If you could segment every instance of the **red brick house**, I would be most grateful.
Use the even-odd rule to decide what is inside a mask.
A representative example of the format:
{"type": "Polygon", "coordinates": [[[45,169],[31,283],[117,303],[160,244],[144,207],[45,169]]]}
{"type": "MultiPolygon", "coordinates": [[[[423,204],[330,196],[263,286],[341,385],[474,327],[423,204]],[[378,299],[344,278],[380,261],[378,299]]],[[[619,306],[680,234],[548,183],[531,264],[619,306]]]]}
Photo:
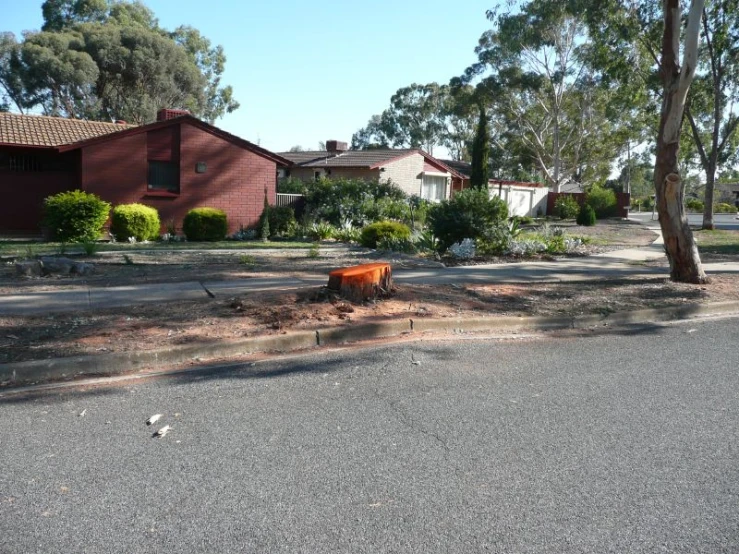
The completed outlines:
{"type": "Polygon", "coordinates": [[[228,214],[229,232],[237,231],[240,225],[255,225],[262,211],[265,193],[271,205],[275,203],[277,168],[291,165],[285,158],[197,119],[186,112],[175,110],[160,110],[157,122],[140,126],[4,113],[0,113],[0,194],[6,199],[0,206],[0,231],[37,231],[40,226],[43,198],[58,192],[77,189],[96,194],[114,205],[138,202],[157,208],[164,228],[172,221],[179,230],[188,209],[205,206],[223,209],[228,214]]]}

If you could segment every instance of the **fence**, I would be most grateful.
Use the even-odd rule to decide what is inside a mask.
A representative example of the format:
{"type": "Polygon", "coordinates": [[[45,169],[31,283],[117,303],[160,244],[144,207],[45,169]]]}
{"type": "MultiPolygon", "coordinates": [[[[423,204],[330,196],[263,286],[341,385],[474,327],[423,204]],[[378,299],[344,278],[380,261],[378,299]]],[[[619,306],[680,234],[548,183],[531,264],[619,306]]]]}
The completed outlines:
{"type": "Polygon", "coordinates": [[[305,197],[301,194],[292,194],[276,193],[276,206],[281,207],[287,206],[292,207],[295,213],[296,217],[302,216],[305,206],[305,197]]]}

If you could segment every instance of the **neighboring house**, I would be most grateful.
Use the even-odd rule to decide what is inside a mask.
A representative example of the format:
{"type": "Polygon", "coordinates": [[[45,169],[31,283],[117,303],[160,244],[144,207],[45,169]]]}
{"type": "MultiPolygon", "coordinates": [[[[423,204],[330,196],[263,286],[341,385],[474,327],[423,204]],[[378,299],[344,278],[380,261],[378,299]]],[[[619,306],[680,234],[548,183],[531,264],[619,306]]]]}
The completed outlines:
{"type": "Polygon", "coordinates": [[[739,182],[735,183],[717,183],[715,186],[715,193],[714,195],[716,203],[722,202],[732,204],[736,206],[739,211],[739,182]]]}
{"type": "Polygon", "coordinates": [[[283,152],[279,155],[293,162],[293,166],[283,171],[282,176],[295,178],[304,181],[316,180],[322,177],[331,178],[344,178],[391,181],[409,195],[416,195],[431,201],[440,201],[450,197],[453,180],[463,178],[460,174],[445,164],[419,149],[393,149],[347,150],[347,143],[335,141],[326,141],[327,151],[297,152],[283,152]]]}
{"type": "Polygon", "coordinates": [[[262,211],[265,194],[272,205],[275,201],[277,168],[291,165],[289,161],[258,146],[197,119],[187,112],[178,110],[160,110],[155,123],[138,126],[50,117],[0,113],[0,192],[6,200],[0,207],[0,231],[35,231],[39,229],[44,198],[58,192],[77,189],[96,194],[115,205],[136,202],[146,204],[158,209],[164,229],[171,221],[180,229],[185,214],[192,208],[206,206],[223,209],[227,213],[230,233],[241,226],[255,225],[262,211]]]}
{"type": "MultiPolygon", "coordinates": [[[[510,180],[490,179],[487,184],[491,195],[501,197],[508,205],[510,215],[537,217],[547,213],[547,197],[549,190],[545,184],[510,180]]],[[[460,176],[454,186],[454,191],[462,190],[469,187],[471,164],[462,161],[442,160],[444,164],[454,169],[460,176]]]]}

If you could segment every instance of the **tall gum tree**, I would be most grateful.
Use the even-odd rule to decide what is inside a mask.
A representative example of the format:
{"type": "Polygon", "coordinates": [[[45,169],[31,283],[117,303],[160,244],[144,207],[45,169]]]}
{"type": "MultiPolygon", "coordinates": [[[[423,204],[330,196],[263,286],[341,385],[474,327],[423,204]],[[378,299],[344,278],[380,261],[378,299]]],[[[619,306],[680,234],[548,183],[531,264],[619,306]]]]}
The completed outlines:
{"type": "Polygon", "coordinates": [[[663,87],[663,98],[657,143],[654,175],[657,207],[672,279],[680,282],[705,283],[707,279],[701,263],[697,247],[683,208],[683,186],[678,163],[681,128],[688,94],[697,66],[700,29],[704,0],[692,0],[687,17],[682,60],[680,64],[681,24],[682,10],[680,0],[663,0],[663,13],[664,27],[661,46],[660,73],[663,87]]]}

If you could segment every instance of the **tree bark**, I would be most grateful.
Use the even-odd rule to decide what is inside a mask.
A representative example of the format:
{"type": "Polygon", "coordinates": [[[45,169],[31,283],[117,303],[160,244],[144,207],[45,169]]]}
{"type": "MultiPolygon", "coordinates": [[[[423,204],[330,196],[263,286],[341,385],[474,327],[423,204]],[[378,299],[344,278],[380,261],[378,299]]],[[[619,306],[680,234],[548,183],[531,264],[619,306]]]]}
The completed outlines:
{"type": "Polygon", "coordinates": [[[712,160],[712,164],[706,171],[706,181],[704,199],[704,209],[702,225],[702,230],[715,230],[713,205],[714,199],[715,178],[716,168],[715,162],[712,160]]]}
{"type": "Polygon", "coordinates": [[[697,56],[698,35],[704,0],[692,0],[686,33],[685,46],[685,57],[682,67],[679,63],[681,20],[680,0],[664,0],[663,4],[665,25],[662,43],[661,75],[664,90],[654,172],[657,208],[667,256],[669,261],[671,278],[676,281],[699,284],[707,281],[698,252],[683,206],[683,185],[679,174],[678,157],[680,134],[687,94],[694,75],[697,56]]]}

